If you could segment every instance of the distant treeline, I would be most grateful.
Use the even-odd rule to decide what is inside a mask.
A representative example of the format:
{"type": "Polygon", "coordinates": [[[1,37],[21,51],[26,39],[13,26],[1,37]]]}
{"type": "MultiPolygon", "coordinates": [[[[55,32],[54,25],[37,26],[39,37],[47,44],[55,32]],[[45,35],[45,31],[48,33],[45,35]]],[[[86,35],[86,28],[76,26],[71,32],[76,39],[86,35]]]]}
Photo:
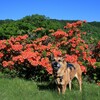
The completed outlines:
{"type": "MultiPolygon", "coordinates": [[[[46,29],[47,31],[51,29],[55,30],[60,29],[64,29],[64,25],[65,27],[66,23],[70,23],[78,21],[76,20],[63,20],[51,19],[43,15],[41,15],[35,14],[37,15],[26,16],[23,18],[19,20],[5,19],[7,20],[0,20],[0,39],[6,39],[12,37],[10,36],[14,36],[26,34],[33,34],[32,31],[33,30],[35,30],[37,28],[42,27],[46,29]]],[[[84,31],[87,31],[85,32],[96,34],[93,36],[96,36],[97,34],[97,38],[99,33],[100,36],[100,22],[89,22],[85,24],[81,29],[84,31]]]]}

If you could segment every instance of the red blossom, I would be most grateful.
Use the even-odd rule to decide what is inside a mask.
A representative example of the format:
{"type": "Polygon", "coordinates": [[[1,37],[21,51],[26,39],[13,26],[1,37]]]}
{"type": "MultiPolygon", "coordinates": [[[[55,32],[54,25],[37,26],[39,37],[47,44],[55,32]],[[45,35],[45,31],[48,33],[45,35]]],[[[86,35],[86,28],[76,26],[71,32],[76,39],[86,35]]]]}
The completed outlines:
{"type": "Polygon", "coordinates": [[[34,45],[32,44],[26,44],[25,48],[26,47],[25,49],[30,48],[34,45]]]}
{"type": "Polygon", "coordinates": [[[3,61],[2,63],[3,67],[9,67],[14,65],[14,62],[12,61],[3,61]]]}
{"type": "Polygon", "coordinates": [[[58,29],[60,30],[57,30],[55,33],[51,34],[57,38],[67,37],[69,35],[67,33],[62,30],[58,29]]]}
{"type": "Polygon", "coordinates": [[[93,59],[89,57],[88,56],[87,61],[91,64],[89,65],[93,65],[93,67],[96,62],[96,59],[93,59]]]}
{"type": "Polygon", "coordinates": [[[39,64],[44,67],[45,67],[48,73],[51,74],[52,74],[53,70],[51,66],[50,62],[48,58],[42,58],[39,64]]]}
{"type": "Polygon", "coordinates": [[[0,52],[0,60],[4,55],[4,54],[0,52]]]}
{"type": "Polygon", "coordinates": [[[72,24],[71,23],[67,23],[67,25],[63,27],[66,28],[72,28],[72,24]]]}
{"type": "Polygon", "coordinates": [[[49,64],[49,59],[47,58],[42,58],[39,64],[45,67],[49,64]]]}
{"type": "Polygon", "coordinates": [[[71,43],[72,47],[76,47],[77,46],[74,42],[72,45],[71,43]]]}
{"type": "Polygon", "coordinates": [[[56,49],[52,49],[51,51],[54,55],[56,57],[62,55],[62,52],[61,51],[56,49]]]}
{"type": "Polygon", "coordinates": [[[76,50],[73,48],[71,48],[72,53],[74,51],[76,50]]]}
{"type": "Polygon", "coordinates": [[[86,19],[85,21],[84,19],[83,23],[87,23],[86,19]]]}
{"type": "Polygon", "coordinates": [[[40,27],[35,30],[32,31],[35,32],[36,32],[44,30],[44,28],[40,27]]]}
{"type": "Polygon", "coordinates": [[[75,35],[79,38],[81,38],[81,34],[79,34],[75,35]]]}
{"type": "Polygon", "coordinates": [[[0,50],[7,48],[6,47],[6,42],[8,41],[4,40],[0,40],[0,50]]]}
{"type": "Polygon", "coordinates": [[[7,67],[8,66],[8,62],[7,61],[3,61],[2,63],[3,67],[7,67]]]}
{"type": "Polygon", "coordinates": [[[82,32],[83,35],[86,35],[86,32],[82,32]]]}
{"type": "Polygon", "coordinates": [[[11,46],[12,48],[13,49],[11,50],[18,51],[22,50],[23,46],[19,44],[16,44],[11,46]]]}
{"type": "Polygon", "coordinates": [[[85,21],[81,22],[83,21],[76,21],[78,22],[71,23],[67,23],[65,27],[64,25],[64,28],[75,28],[79,26],[82,26],[82,23],[85,21]]]}
{"type": "Polygon", "coordinates": [[[75,32],[73,30],[69,30],[68,34],[69,36],[73,36],[73,32],[75,32]]]}
{"type": "Polygon", "coordinates": [[[44,45],[40,45],[39,47],[38,45],[38,49],[42,51],[43,51],[48,49],[48,46],[44,45]]]}
{"type": "Polygon", "coordinates": [[[79,46],[80,50],[84,51],[84,47],[83,46],[79,46]]]}
{"type": "MultiPolygon", "coordinates": [[[[15,37],[17,38],[11,37],[10,39],[6,40],[0,40],[0,58],[2,58],[5,54],[5,58],[10,57],[8,58],[12,61],[1,61],[1,62],[4,67],[13,66],[16,61],[19,64],[25,63],[25,61],[29,61],[27,62],[31,64],[31,65],[36,67],[39,65],[45,68],[49,74],[52,74],[52,68],[49,60],[47,57],[48,55],[49,57],[52,52],[56,58],[56,56],[59,56],[63,54],[63,53],[65,54],[66,52],[70,54],[66,54],[65,60],[72,63],[75,62],[80,61],[80,63],[79,63],[83,72],[86,72],[86,68],[84,67],[82,63],[86,61],[95,68],[94,63],[95,65],[96,60],[91,58],[91,54],[92,55],[94,54],[90,52],[92,51],[87,51],[89,50],[88,46],[85,42],[81,37],[83,37],[80,35],[84,34],[85,35],[87,33],[83,32],[81,33],[78,27],[82,25],[82,23],[86,23],[83,21],[77,21],[79,22],[70,23],[66,23],[68,24],[64,27],[66,28],[70,28],[68,30],[68,32],[61,30],[60,29],[55,32],[52,30],[50,31],[57,41],[52,41],[52,37],[46,35],[33,41],[31,39],[31,43],[29,45],[26,40],[28,37],[28,35],[20,36],[15,37]],[[45,51],[46,52],[46,56],[44,57],[42,53],[45,51]],[[49,38],[50,40],[50,42],[45,43],[49,38]],[[6,51],[7,54],[6,55],[4,51],[6,51]],[[12,52],[12,50],[15,51],[17,52],[12,52]],[[53,32],[55,33],[52,33],[53,32]]],[[[100,49],[100,41],[99,41],[97,46],[95,47],[98,49],[100,49]]],[[[41,28],[39,28],[35,30],[35,32],[39,31],[44,30],[41,28]]],[[[100,56],[99,53],[98,55],[100,56]]],[[[27,67],[27,64],[26,65],[27,67]]]]}
{"type": "Polygon", "coordinates": [[[15,62],[17,62],[18,61],[22,63],[24,62],[24,60],[22,56],[23,55],[18,55],[20,56],[16,56],[11,59],[15,62]]]}
{"type": "Polygon", "coordinates": [[[16,37],[15,39],[16,41],[20,41],[24,40],[28,38],[28,37],[27,33],[26,35],[16,37]]]}
{"type": "Polygon", "coordinates": [[[7,41],[10,43],[15,43],[16,41],[17,40],[13,37],[12,37],[7,41]]]}
{"type": "Polygon", "coordinates": [[[87,53],[86,52],[82,52],[83,56],[83,59],[86,60],[87,60],[87,53]]]}
{"type": "Polygon", "coordinates": [[[75,53],[78,54],[79,54],[79,50],[75,50],[75,53]]]}
{"type": "Polygon", "coordinates": [[[29,58],[28,59],[29,63],[34,66],[38,66],[39,62],[37,59],[29,58]]]}
{"type": "Polygon", "coordinates": [[[36,43],[37,43],[47,40],[49,37],[46,35],[41,38],[37,38],[34,42],[33,40],[33,44],[36,43]]]}
{"type": "Polygon", "coordinates": [[[75,55],[70,55],[66,54],[65,59],[67,62],[71,62],[72,63],[77,62],[78,57],[75,55]]]}
{"type": "Polygon", "coordinates": [[[83,22],[81,21],[77,21],[76,24],[77,26],[81,26],[83,22]]]}
{"type": "Polygon", "coordinates": [[[21,54],[23,58],[23,59],[36,58],[37,57],[37,53],[36,52],[28,51],[22,51],[21,54]]]}
{"type": "Polygon", "coordinates": [[[52,74],[53,72],[53,70],[50,64],[49,64],[46,69],[49,74],[52,74]]]}
{"type": "Polygon", "coordinates": [[[83,73],[86,73],[87,71],[85,66],[82,65],[80,66],[83,73]]]}
{"type": "Polygon", "coordinates": [[[88,45],[86,44],[84,44],[84,46],[87,50],[88,49],[88,45]]]}

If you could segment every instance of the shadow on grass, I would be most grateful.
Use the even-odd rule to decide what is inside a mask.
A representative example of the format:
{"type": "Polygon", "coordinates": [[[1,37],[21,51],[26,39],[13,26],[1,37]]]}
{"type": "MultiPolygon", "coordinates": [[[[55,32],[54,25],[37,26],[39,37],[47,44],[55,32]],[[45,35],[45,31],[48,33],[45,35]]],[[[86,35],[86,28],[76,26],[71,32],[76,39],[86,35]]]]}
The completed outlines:
{"type": "MultiPolygon", "coordinates": [[[[37,86],[39,90],[45,90],[56,91],[57,90],[57,86],[55,82],[49,82],[51,83],[47,82],[43,82],[41,83],[37,83],[37,86]]],[[[72,90],[79,90],[79,85],[77,81],[78,80],[73,80],[72,85],[72,90]]],[[[66,86],[69,91],[69,85],[66,86]]]]}
{"type": "Polygon", "coordinates": [[[38,83],[37,86],[39,90],[46,90],[55,91],[56,89],[56,84],[54,83],[46,83],[42,82],[44,83],[38,83]]]}

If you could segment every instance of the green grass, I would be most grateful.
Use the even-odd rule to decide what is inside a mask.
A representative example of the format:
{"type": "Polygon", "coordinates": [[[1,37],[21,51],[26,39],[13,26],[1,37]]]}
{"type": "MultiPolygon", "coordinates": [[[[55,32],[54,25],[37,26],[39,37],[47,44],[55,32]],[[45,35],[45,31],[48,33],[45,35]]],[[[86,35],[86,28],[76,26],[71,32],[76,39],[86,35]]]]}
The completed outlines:
{"type": "Polygon", "coordinates": [[[85,82],[83,82],[83,89],[82,93],[79,92],[79,88],[77,82],[74,82],[72,90],[73,91],[69,91],[69,89],[67,89],[65,94],[64,95],[58,94],[57,91],[51,88],[50,89],[46,83],[37,83],[33,81],[29,81],[17,78],[11,79],[6,78],[2,77],[2,74],[0,74],[0,100],[100,100],[100,87],[94,84],[90,84],[85,82]]]}

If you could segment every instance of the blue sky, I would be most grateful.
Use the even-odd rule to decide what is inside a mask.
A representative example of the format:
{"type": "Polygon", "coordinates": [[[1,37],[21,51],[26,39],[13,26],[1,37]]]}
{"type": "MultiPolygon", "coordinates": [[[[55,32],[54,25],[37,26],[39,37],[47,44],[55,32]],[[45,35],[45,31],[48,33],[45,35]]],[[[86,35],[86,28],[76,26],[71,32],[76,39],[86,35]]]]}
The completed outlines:
{"type": "Polygon", "coordinates": [[[100,21],[100,0],[0,0],[0,19],[13,19],[15,20],[20,19],[28,15],[36,14],[45,15],[46,17],[55,18],[53,19],[58,19],[75,20],[79,20],[96,21],[100,21]]]}

